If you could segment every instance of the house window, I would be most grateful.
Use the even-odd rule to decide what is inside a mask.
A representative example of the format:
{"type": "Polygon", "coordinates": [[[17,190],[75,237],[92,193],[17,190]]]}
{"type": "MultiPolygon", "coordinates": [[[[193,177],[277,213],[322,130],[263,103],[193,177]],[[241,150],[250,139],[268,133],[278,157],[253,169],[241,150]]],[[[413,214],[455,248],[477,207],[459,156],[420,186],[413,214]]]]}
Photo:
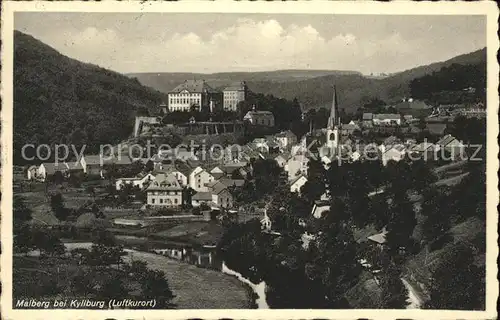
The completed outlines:
{"type": "Polygon", "coordinates": [[[151,203],[154,204],[155,204],[155,199],[153,199],[155,198],[151,199],[151,203]]]}
{"type": "Polygon", "coordinates": [[[163,199],[159,199],[160,204],[163,204],[163,199]]]}
{"type": "Polygon", "coordinates": [[[176,197],[174,200],[175,205],[176,204],[178,204],[178,199],[176,197]]]}

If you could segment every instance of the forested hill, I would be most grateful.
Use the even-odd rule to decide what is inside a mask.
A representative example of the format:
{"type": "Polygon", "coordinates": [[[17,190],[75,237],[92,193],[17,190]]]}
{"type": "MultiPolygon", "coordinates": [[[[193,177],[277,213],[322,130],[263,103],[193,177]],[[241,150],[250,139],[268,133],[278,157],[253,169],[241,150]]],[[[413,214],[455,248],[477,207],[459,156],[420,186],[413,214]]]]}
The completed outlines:
{"type": "Polygon", "coordinates": [[[351,75],[356,74],[360,75],[360,73],[355,71],[325,70],[278,70],[274,71],[254,72],[228,72],[208,74],[196,73],[168,72],[146,73],[132,73],[127,75],[131,77],[136,78],[143,84],[164,92],[169,91],[187,79],[195,79],[207,81],[212,87],[217,88],[226,86],[234,82],[242,81],[253,82],[268,81],[281,83],[282,82],[297,81],[330,75],[351,75]]]}
{"type": "Polygon", "coordinates": [[[336,84],[340,107],[351,113],[372,99],[377,98],[387,102],[395,102],[402,98],[411,96],[410,84],[412,80],[428,75],[453,65],[472,65],[472,69],[486,68],[486,48],[467,54],[458,56],[449,60],[415,68],[398,73],[382,79],[367,78],[361,75],[331,75],[299,81],[278,83],[270,81],[252,81],[248,83],[249,88],[255,92],[270,94],[287,99],[297,98],[306,109],[311,108],[327,107],[331,104],[332,96],[332,85],[336,84]]]}
{"type": "Polygon", "coordinates": [[[47,45],[29,35],[14,31],[14,136],[15,160],[19,161],[19,150],[25,143],[40,144],[45,143],[49,144],[60,143],[87,144],[87,149],[103,143],[115,143],[131,134],[136,109],[140,107],[154,108],[165,98],[163,94],[141,85],[138,81],[115,72],[68,58],[47,45]]]}

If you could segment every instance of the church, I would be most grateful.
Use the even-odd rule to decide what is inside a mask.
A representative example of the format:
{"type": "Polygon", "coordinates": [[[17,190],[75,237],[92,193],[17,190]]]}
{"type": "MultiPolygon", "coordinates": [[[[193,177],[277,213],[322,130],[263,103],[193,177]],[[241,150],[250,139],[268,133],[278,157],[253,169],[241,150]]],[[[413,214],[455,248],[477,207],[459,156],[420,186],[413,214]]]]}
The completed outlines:
{"type": "Polygon", "coordinates": [[[341,123],[337,97],[336,86],[333,86],[333,95],[332,104],[328,121],[326,129],[326,141],[320,152],[320,157],[326,156],[333,160],[333,156],[334,157],[339,155],[340,149],[340,141],[341,123]]]}

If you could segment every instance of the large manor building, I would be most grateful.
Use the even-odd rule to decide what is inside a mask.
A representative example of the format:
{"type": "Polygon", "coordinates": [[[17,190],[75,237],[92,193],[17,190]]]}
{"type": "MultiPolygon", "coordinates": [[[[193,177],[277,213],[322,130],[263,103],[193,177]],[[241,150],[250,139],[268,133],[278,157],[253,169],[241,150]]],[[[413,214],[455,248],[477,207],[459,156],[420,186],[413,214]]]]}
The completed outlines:
{"type": "Polygon", "coordinates": [[[190,111],[193,106],[201,110],[207,108],[209,108],[212,112],[219,108],[222,108],[222,92],[216,90],[211,87],[203,80],[187,80],[168,93],[168,108],[169,112],[178,111],[190,111]]]}
{"type": "Polygon", "coordinates": [[[231,85],[223,89],[223,106],[224,110],[236,112],[239,102],[245,101],[247,93],[247,88],[246,84],[243,80],[242,82],[238,82],[231,85]]]}

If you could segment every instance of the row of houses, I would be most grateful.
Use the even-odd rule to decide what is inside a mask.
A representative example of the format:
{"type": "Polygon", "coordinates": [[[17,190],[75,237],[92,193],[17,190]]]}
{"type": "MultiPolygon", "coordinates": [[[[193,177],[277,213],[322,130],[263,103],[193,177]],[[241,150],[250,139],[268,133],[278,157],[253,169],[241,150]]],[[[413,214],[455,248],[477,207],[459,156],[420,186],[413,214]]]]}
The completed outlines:
{"type": "MultiPolygon", "coordinates": [[[[466,147],[463,143],[451,135],[447,134],[434,143],[426,141],[419,143],[412,139],[408,139],[403,141],[394,136],[388,137],[380,144],[371,144],[355,145],[347,143],[342,146],[342,159],[350,161],[359,161],[376,157],[381,160],[383,165],[387,165],[391,161],[399,161],[403,159],[408,155],[414,160],[420,159],[429,160],[439,160],[440,158],[447,157],[451,160],[464,160],[458,158],[463,155],[467,155],[465,151],[466,147]]],[[[330,163],[331,159],[323,156],[322,160],[326,165],[330,163]]]]}
{"type": "Polygon", "coordinates": [[[103,169],[105,165],[128,166],[132,164],[132,160],[130,157],[126,156],[107,157],[98,155],[84,155],[73,161],[55,163],[53,162],[44,162],[37,166],[35,165],[29,167],[26,174],[28,180],[33,180],[44,181],[49,177],[54,175],[58,172],[64,176],[68,176],[73,172],[81,172],[89,175],[93,175],[103,177],[103,169]]]}

